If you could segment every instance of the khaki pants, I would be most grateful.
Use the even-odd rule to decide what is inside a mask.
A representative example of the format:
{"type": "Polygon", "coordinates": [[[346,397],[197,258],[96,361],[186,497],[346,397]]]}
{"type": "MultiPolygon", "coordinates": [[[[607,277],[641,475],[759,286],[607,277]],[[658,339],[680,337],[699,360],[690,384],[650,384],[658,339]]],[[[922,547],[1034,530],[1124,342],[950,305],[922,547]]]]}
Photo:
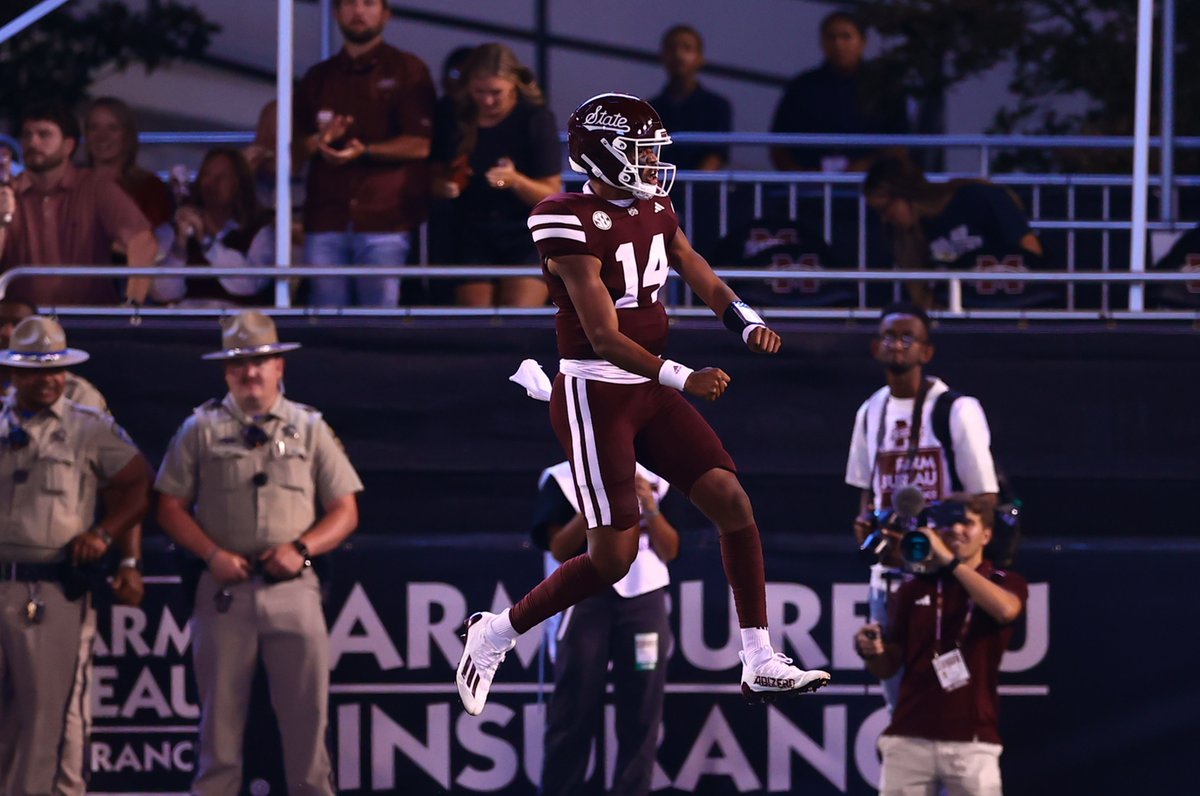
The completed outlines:
{"type": "Polygon", "coordinates": [[[880,784],[880,796],[937,796],[939,783],[944,786],[948,796],[1002,796],[1000,768],[998,762],[1003,747],[998,744],[979,742],[944,742],[910,737],[884,735],[879,738],[879,748],[882,755],[882,770],[880,784]]]}
{"type": "Polygon", "coordinates": [[[329,676],[328,636],[321,605],[318,579],[311,570],[305,570],[299,579],[268,585],[258,578],[226,587],[232,596],[227,612],[218,612],[215,599],[221,588],[207,571],[201,577],[197,590],[193,630],[193,656],[201,707],[199,762],[192,792],[201,796],[225,796],[241,791],[243,742],[253,676],[259,657],[263,662],[282,741],[285,773],[290,794],[334,794],[329,757],[325,741],[329,676]]]}
{"type": "Polygon", "coordinates": [[[90,671],[91,643],[95,633],[95,615],[86,596],[72,603],[66,599],[59,585],[51,582],[28,583],[7,581],[0,583],[0,794],[7,796],[78,796],[84,793],[84,754],[87,732],[86,707],[81,704],[84,680],[90,671]],[[31,625],[25,616],[32,586],[45,606],[42,621],[31,625]]]}

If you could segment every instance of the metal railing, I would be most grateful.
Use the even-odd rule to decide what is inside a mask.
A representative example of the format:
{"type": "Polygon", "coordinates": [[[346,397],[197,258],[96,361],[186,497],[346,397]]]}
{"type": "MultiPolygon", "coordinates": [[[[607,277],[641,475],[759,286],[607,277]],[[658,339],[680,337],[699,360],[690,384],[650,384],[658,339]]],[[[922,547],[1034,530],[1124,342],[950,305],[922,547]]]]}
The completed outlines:
{"type": "MultiPolygon", "coordinates": [[[[1137,310],[979,309],[961,306],[961,284],[1002,281],[1038,284],[1074,283],[1112,285],[1196,283],[1200,275],[1174,272],[1118,273],[1047,271],[1021,273],[872,270],[783,271],[761,268],[715,269],[721,279],[779,281],[852,282],[862,284],[918,282],[948,284],[950,307],[930,314],[946,319],[1034,320],[1163,320],[1200,322],[1200,307],[1194,310],[1137,310]]],[[[265,277],[284,281],[325,277],[407,277],[436,279],[489,278],[541,276],[539,266],[344,266],[234,267],[180,266],[137,268],[114,266],[20,266],[0,274],[0,300],[6,296],[14,280],[31,277],[122,278],[184,277],[188,278],[265,277]]],[[[555,307],[521,308],[494,307],[485,308],[405,306],[395,308],[302,306],[265,308],[279,317],[333,318],[524,318],[553,316],[555,307]]],[[[41,311],[63,316],[124,317],[136,324],[143,318],[168,317],[212,317],[230,314],[241,308],[187,308],[125,305],[109,306],[41,306],[41,311]]],[[[878,307],[765,307],[761,314],[770,319],[868,319],[877,317],[878,307]]],[[[694,306],[668,306],[668,313],[678,318],[712,318],[709,308],[694,306]]],[[[680,280],[679,275],[671,271],[669,279],[680,280]]]]}

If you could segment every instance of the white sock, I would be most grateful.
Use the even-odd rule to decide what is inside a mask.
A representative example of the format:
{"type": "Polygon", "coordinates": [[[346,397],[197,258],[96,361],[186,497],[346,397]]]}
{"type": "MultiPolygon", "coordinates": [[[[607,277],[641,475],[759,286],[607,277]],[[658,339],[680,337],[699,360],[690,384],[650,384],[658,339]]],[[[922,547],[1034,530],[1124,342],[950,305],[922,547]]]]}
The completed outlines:
{"type": "Polygon", "coordinates": [[[500,642],[504,645],[517,639],[520,634],[513,628],[510,619],[510,610],[507,609],[494,616],[491,620],[487,629],[491,638],[496,641],[500,642]]]}
{"type": "Polygon", "coordinates": [[[748,661],[754,664],[773,654],[768,630],[764,628],[741,628],[742,645],[748,661]]]}

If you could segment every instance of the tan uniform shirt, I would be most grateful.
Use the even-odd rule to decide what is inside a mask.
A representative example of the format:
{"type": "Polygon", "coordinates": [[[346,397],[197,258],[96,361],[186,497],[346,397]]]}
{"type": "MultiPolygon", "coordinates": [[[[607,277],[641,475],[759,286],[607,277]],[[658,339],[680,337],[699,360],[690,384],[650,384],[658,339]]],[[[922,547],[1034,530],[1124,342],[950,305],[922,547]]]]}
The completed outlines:
{"type": "Polygon", "coordinates": [[[105,398],[95,385],[85,378],[71,372],[67,372],[64,394],[68,399],[77,404],[96,409],[103,413],[108,413],[108,406],[105,398]]]}
{"type": "Polygon", "coordinates": [[[281,397],[260,422],[268,442],[257,447],[248,446],[245,431],[256,423],[242,412],[230,394],[221,401],[211,401],[195,409],[171,441],[156,479],[156,490],[194,505],[195,521],[217,545],[238,554],[255,557],[274,546],[295,540],[316,522],[318,500],[323,509],[339,498],[362,490],[362,483],[334,434],[317,410],[281,397]]]}
{"type": "Polygon", "coordinates": [[[130,437],[106,414],[70,401],[65,395],[49,407],[26,419],[16,408],[15,396],[8,396],[0,407],[0,561],[23,563],[46,563],[62,559],[65,546],[76,536],[89,528],[94,521],[98,486],[120,472],[139,452],[130,437]],[[29,444],[18,449],[11,442],[13,428],[21,428],[29,435],[29,444]]]}

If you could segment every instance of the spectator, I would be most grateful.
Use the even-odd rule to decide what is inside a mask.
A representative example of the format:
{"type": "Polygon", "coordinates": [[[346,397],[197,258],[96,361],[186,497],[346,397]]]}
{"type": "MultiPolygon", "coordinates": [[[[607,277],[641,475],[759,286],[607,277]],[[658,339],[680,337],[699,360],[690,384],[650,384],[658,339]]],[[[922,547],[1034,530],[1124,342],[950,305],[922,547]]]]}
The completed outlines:
{"type": "MultiPolygon", "coordinates": [[[[877,335],[870,346],[873,358],[885,368],[886,385],[861,404],[855,418],[845,476],[846,483],[860,490],[859,512],[853,527],[860,546],[873,528],[875,513],[893,509],[893,497],[899,489],[918,483],[927,502],[946,500],[960,488],[963,494],[995,507],[999,486],[990,446],[990,430],[979,400],[951,391],[942,380],[923,374],[935,351],[927,313],[913,304],[894,304],[883,310],[877,335]],[[944,413],[948,434],[940,431],[939,417],[944,413]]],[[[870,580],[870,619],[887,630],[887,598],[902,575],[893,545],[886,546],[880,562],[872,566],[870,580]]],[[[895,707],[900,678],[894,677],[884,683],[884,696],[890,709],[895,707]]]]}
{"type": "Polygon", "coordinates": [[[86,352],[68,347],[62,327],[49,318],[34,316],[23,319],[13,331],[7,349],[0,353],[0,366],[10,368],[14,388],[0,404],[0,469],[6,479],[6,521],[0,531],[0,662],[0,778],[6,793],[82,795],[86,791],[88,724],[82,698],[89,679],[96,619],[82,565],[92,566],[146,514],[150,482],[150,468],[128,436],[105,414],[65,398],[65,368],[89,359],[86,352]],[[102,498],[103,512],[97,515],[98,496],[102,498]]]}
{"type": "Polygon", "coordinates": [[[891,626],[886,636],[878,624],[867,624],[856,634],[855,645],[871,674],[884,679],[903,668],[898,702],[892,721],[878,741],[882,757],[881,796],[936,793],[939,783],[952,796],[998,796],[1002,793],[999,759],[1002,749],[998,728],[998,678],[1002,656],[1014,633],[1013,622],[1023,613],[1028,594],[1027,582],[1018,573],[996,569],[983,553],[992,536],[993,512],[988,504],[975,498],[959,508],[958,516],[939,527],[918,530],[929,538],[935,572],[907,580],[895,593],[889,614],[891,626]]]}
{"type": "MultiPolygon", "coordinates": [[[[592,739],[603,736],[603,714],[610,663],[616,708],[616,766],[611,794],[618,796],[649,796],[662,716],[670,636],[666,588],[669,583],[667,564],[679,554],[679,534],[659,509],[671,485],[638,464],[634,481],[641,512],[638,552],[628,574],[608,590],[584,600],[565,612],[557,633],[554,687],[547,710],[542,789],[547,794],[574,794],[583,793],[592,739]]],[[[577,505],[578,498],[568,461],[543,471],[533,531],[534,542],[561,564],[586,549],[587,522],[577,505]]]]}
{"type": "MultiPolygon", "coordinates": [[[[832,133],[865,134],[906,133],[908,129],[904,96],[900,87],[891,85],[886,76],[873,73],[863,60],[867,34],[854,15],[836,10],[824,18],[820,26],[820,44],[825,58],[820,66],[799,75],[789,82],[774,114],[771,131],[778,133],[832,133]]],[[[778,170],[839,171],[863,169],[871,149],[858,147],[794,147],[776,146],[771,149],[772,162],[778,170]]]]}
{"type": "MultiPolygon", "coordinates": [[[[712,132],[727,133],[732,130],[732,112],[729,100],[701,86],[697,76],[704,65],[704,43],[699,31],[688,25],[676,25],[665,32],[661,40],[660,58],[669,80],[659,95],[649,101],[658,112],[665,127],[673,132],[712,132]]],[[[725,145],[675,144],[672,148],[672,155],[678,170],[720,170],[729,162],[729,147],[725,145]]]]}
{"type": "MultiPolygon", "coordinates": [[[[184,204],[176,210],[173,228],[164,243],[163,266],[210,265],[223,267],[266,266],[275,264],[274,227],[270,213],[259,206],[253,177],[248,162],[240,151],[232,148],[214,148],[207,153],[197,174],[194,204],[184,204]]],[[[270,303],[271,280],[264,277],[230,277],[186,279],[182,277],[157,277],[150,293],[156,301],[192,307],[226,307],[270,303]]]]}
{"type": "MultiPolygon", "coordinates": [[[[556,123],[531,70],[519,62],[513,52],[503,44],[491,43],[477,47],[462,67],[462,81],[455,95],[456,128],[440,130],[435,146],[434,194],[453,201],[455,237],[451,261],[457,264],[498,265],[537,265],[540,261],[525,223],[532,205],[561,190],[561,156],[556,123]]],[[[512,277],[499,280],[466,281],[456,287],[456,303],[466,306],[544,306],[549,293],[540,277],[512,277]]]]}
{"type": "Polygon", "coordinates": [[[138,152],[138,132],[132,109],[122,100],[112,97],[102,97],[93,101],[86,112],[84,126],[86,162],[99,174],[112,178],[135,202],[154,230],[170,221],[174,208],[174,202],[169,188],[157,175],[138,166],[136,161],[138,152]]]}
{"type": "MultiPolygon", "coordinates": [[[[80,136],[77,118],[59,102],[44,101],[31,104],[24,111],[20,128],[26,169],[9,187],[0,187],[0,271],[23,265],[97,265],[109,263],[114,244],[124,248],[130,267],[149,267],[155,263],[157,243],[147,220],[130,197],[113,182],[89,168],[77,168],[70,163],[80,136]],[[11,213],[11,223],[2,222],[11,213]]],[[[44,276],[14,281],[8,296],[41,306],[113,304],[118,298],[112,279],[44,276]]],[[[141,304],[149,287],[149,279],[130,278],[124,291],[128,300],[141,304]]]]}
{"type": "MultiPolygon", "coordinates": [[[[895,267],[907,270],[934,268],[994,270],[1005,274],[1043,267],[1041,242],[1033,231],[1017,197],[1007,189],[978,179],[959,179],[944,183],[930,183],[919,167],[903,156],[885,156],[872,165],[864,180],[864,193],[868,205],[882,220],[890,233],[895,267]]],[[[925,283],[909,283],[908,290],[914,302],[930,307],[935,298],[925,283]]],[[[1011,283],[1003,289],[1015,301],[1027,292],[1021,283],[1011,283]]],[[[972,296],[986,295],[987,286],[974,283],[968,289],[972,296]]],[[[1045,292],[1029,291],[1028,299],[1037,301],[1045,292]]]]}
{"type": "MultiPolygon", "coordinates": [[[[296,96],[295,120],[297,164],[309,163],[304,214],[304,261],[312,265],[398,266],[407,263],[412,233],[427,216],[429,178],[426,164],[432,136],[435,92],[427,66],[415,56],[384,44],[383,33],[391,12],[384,0],[337,0],[333,11],[345,42],[341,52],[311,68],[303,78],[296,96]]],[[[312,303],[321,306],[357,305],[395,307],[400,301],[399,277],[345,278],[316,279],[312,285],[312,303]]]]}
{"type": "Polygon", "coordinates": [[[194,595],[192,650],[201,709],[200,746],[191,793],[212,796],[240,793],[242,782],[242,751],[251,687],[259,660],[265,669],[282,740],[283,762],[290,794],[333,795],[333,780],[326,741],[329,674],[328,633],[321,604],[320,584],[311,559],[334,550],[355,530],[358,521],[357,494],[363,487],[344,450],[319,412],[282,396],[283,354],[300,345],[280,342],[272,319],[254,310],[245,310],[222,323],[222,349],[203,358],[223,361],[227,394],[196,409],[183,424],[166,451],[156,482],[159,524],[175,543],[193,554],[203,570],[194,595]]]}

